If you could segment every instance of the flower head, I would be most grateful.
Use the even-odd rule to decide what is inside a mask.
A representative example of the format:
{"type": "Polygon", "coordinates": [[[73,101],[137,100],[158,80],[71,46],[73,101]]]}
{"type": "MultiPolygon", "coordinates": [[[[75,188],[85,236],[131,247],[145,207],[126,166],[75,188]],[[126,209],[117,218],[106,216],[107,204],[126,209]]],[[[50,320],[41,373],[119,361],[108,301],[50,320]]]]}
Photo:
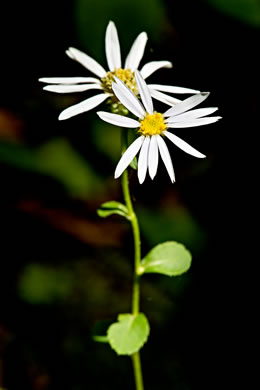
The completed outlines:
{"type": "Polygon", "coordinates": [[[138,129],[139,137],[130,145],[122,156],[115,170],[115,178],[119,177],[139,152],[138,167],[138,177],[140,184],[144,182],[148,168],[151,179],[155,177],[157,170],[160,155],[164,163],[172,182],[176,181],[171,158],[165,141],[165,137],[171,141],[182,150],[195,157],[204,158],[205,156],[181,139],[167,130],[173,128],[180,128],[200,126],[216,122],[221,118],[220,116],[206,117],[218,109],[217,107],[203,108],[191,110],[196,106],[205,100],[209,94],[208,92],[200,93],[188,98],[172,107],[162,114],[154,111],[150,90],[139,72],[135,70],[135,76],[142,103],[136,97],[124,83],[120,79],[116,78],[112,85],[114,93],[127,109],[133,114],[138,117],[138,120],[115,114],[104,112],[98,112],[99,117],[105,121],[119,126],[138,129]]]}
{"type": "MultiPolygon", "coordinates": [[[[109,98],[113,112],[120,112],[122,106],[111,87],[115,76],[125,83],[128,88],[137,96],[139,93],[134,72],[138,68],[143,56],[147,40],[147,34],[143,32],[139,34],[134,42],[122,68],[120,46],[116,26],[111,20],[107,27],[105,37],[105,47],[106,55],[109,71],[107,71],[97,62],[86,54],[75,48],[70,48],[65,52],[70,58],[78,62],[95,75],[95,77],[74,77],[40,78],[39,81],[51,84],[44,87],[45,90],[58,93],[66,93],[81,92],[89,90],[98,90],[101,92],[81,102],[66,109],[60,114],[59,119],[63,120],[90,110],[94,108],[109,98]]],[[[157,99],[171,106],[180,101],[166,94],[163,92],[176,93],[195,93],[200,92],[192,89],[163,85],[151,84],[148,86],[152,96],[157,99]]],[[[171,68],[172,64],[168,61],[153,61],[144,65],[141,70],[142,77],[145,79],[157,70],[161,68],[171,68]]]]}

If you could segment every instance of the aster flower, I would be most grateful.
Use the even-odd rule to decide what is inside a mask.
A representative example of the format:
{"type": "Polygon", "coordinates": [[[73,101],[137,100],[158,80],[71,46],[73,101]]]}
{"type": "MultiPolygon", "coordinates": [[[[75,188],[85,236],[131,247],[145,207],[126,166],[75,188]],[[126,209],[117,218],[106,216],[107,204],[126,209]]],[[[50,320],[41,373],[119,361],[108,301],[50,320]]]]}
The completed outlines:
{"type": "MultiPolygon", "coordinates": [[[[66,109],[60,114],[59,119],[63,120],[90,110],[94,108],[106,100],[110,98],[115,112],[119,112],[117,105],[118,101],[112,90],[112,83],[115,76],[122,80],[133,93],[138,96],[138,89],[134,75],[134,71],[138,68],[141,60],[143,56],[147,40],[147,34],[144,32],[140,33],[135,40],[125,61],[124,68],[122,68],[121,59],[120,46],[116,26],[111,20],[106,28],[105,43],[105,47],[106,55],[109,71],[107,71],[91,57],[75,48],[70,48],[65,52],[70,58],[78,62],[91,72],[98,77],[64,77],[40,78],[39,81],[51,84],[44,87],[45,90],[58,93],[66,93],[81,92],[89,90],[98,90],[102,92],[66,109]]],[[[186,88],[164,85],[148,84],[151,96],[171,106],[180,101],[176,99],[163,92],[176,93],[197,93],[200,91],[186,88]]],[[[168,61],[153,61],[144,65],[140,71],[144,80],[160,68],[171,68],[172,64],[168,61]]]]}
{"type": "Polygon", "coordinates": [[[112,124],[128,128],[137,128],[140,135],[127,149],[120,159],[115,171],[115,178],[119,177],[139,152],[138,167],[138,177],[140,184],[144,182],[148,168],[151,179],[155,177],[157,170],[160,155],[164,163],[172,182],[176,181],[171,158],[166,144],[164,138],[168,139],[185,152],[197,158],[207,157],[195,149],[180,138],[172,133],[168,129],[200,126],[216,122],[221,118],[220,116],[206,117],[218,109],[217,107],[203,108],[190,110],[205,100],[209,94],[208,92],[203,92],[190,97],[170,108],[163,114],[154,111],[151,95],[148,87],[139,71],[135,71],[135,77],[139,91],[142,104],[120,79],[115,78],[116,82],[112,82],[112,88],[116,96],[133,115],[137,116],[139,120],[119,115],[106,112],[98,112],[99,117],[105,121],[112,124]]]}

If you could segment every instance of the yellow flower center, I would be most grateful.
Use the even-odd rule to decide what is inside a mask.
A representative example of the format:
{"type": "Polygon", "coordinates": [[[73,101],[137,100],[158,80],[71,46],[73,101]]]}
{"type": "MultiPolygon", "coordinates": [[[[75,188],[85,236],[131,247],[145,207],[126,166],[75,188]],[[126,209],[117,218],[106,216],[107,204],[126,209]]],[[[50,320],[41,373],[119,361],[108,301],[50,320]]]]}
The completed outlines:
{"type": "Polygon", "coordinates": [[[161,135],[165,129],[166,131],[166,125],[164,121],[163,115],[160,113],[156,113],[152,114],[146,114],[145,118],[141,121],[140,120],[141,127],[140,125],[139,131],[142,135],[146,136],[148,135],[152,136],[157,134],[161,135]]]}
{"type": "Polygon", "coordinates": [[[114,80],[114,76],[118,77],[121,81],[123,81],[130,90],[137,96],[138,94],[138,90],[135,79],[134,74],[130,69],[125,69],[117,68],[112,72],[108,72],[105,77],[101,79],[102,84],[105,91],[111,93],[112,89],[112,82],[116,80],[114,80]]]}

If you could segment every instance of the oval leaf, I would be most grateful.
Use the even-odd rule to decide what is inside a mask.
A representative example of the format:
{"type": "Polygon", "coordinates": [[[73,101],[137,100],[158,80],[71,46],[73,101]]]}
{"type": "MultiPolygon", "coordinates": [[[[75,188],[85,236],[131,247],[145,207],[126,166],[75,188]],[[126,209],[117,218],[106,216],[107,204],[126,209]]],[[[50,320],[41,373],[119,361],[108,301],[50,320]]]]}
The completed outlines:
{"type": "Polygon", "coordinates": [[[104,218],[109,216],[113,214],[117,214],[122,216],[126,218],[128,218],[128,210],[126,206],[119,202],[115,201],[109,201],[104,203],[98,208],[97,212],[100,217],[104,218]]]}
{"type": "Polygon", "coordinates": [[[120,314],[118,317],[118,321],[110,326],[107,334],[109,343],[112,349],[114,349],[118,355],[131,355],[136,352],[140,350],[146,341],[147,341],[150,330],[149,324],[147,319],[145,315],[141,313],[136,315],[132,314],[120,314]]]}
{"type": "Polygon", "coordinates": [[[185,272],[190,268],[191,262],[191,255],[189,251],[181,244],[173,241],[169,241],[158,245],[153,248],[144,258],[141,263],[139,270],[139,274],[148,273],[158,273],[170,276],[176,276],[181,274],[185,272]]]}

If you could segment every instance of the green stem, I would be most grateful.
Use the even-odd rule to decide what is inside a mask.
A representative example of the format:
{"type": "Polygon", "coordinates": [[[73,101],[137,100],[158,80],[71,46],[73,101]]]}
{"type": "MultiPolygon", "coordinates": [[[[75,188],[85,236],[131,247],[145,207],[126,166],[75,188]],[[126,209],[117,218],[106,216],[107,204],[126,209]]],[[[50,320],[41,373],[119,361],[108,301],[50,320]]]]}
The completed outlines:
{"type": "MultiPolygon", "coordinates": [[[[129,218],[132,228],[133,233],[135,254],[134,259],[134,273],[133,282],[132,305],[132,312],[135,316],[139,313],[140,303],[140,279],[138,273],[141,261],[141,248],[140,231],[137,217],[134,211],[130,194],[129,186],[128,173],[127,168],[122,175],[122,187],[124,199],[127,207],[128,208],[129,218]]],[[[137,352],[132,355],[132,359],[136,386],[136,390],[144,390],[142,374],[141,361],[139,352],[137,352]]],[[[126,133],[124,129],[122,132],[122,145],[123,153],[126,148],[126,133]]]]}
{"type": "MultiPolygon", "coordinates": [[[[134,240],[135,256],[135,262],[133,283],[132,306],[132,313],[136,315],[139,313],[140,301],[140,288],[138,272],[141,260],[141,249],[140,232],[139,227],[138,220],[134,211],[131,199],[129,188],[128,173],[126,169],[123,174],[122,181],[122,186],[124,198],[129,214],[129,219],[132,227],[134,240]]],[[[135,379],[136,386],[136,390],[144,390],[143,383],[140,356],[139,352],[137,352],[132,355],[132,359],[135,379]]]]}
{"type": "Polygon", "coordinates": [[[141,249],[140,232],[139,227],[138,220],[134,211],[130,195],[128,177],[128,173],[126,169],[123,174],[122,181],[122,185],[124,197],[125,202],[128,209],[129,214],[129,218],[132,228],[134,240],[135,257],[134,276],[133,288],[132,305],[132,310],[133,314],[138,314],[139,312],[140,291],[138,271],[140,266],[141,258],[141,249]]]}
{"type": "Polygon", "coordinates": [[[138,351],[137,353],[136,353],[132,355],[132,359],[134,371],[136,387],[137,390],[142,390],[144,389],[143,385],[142,370],[141,366],[140,355],[138,351]]]}

